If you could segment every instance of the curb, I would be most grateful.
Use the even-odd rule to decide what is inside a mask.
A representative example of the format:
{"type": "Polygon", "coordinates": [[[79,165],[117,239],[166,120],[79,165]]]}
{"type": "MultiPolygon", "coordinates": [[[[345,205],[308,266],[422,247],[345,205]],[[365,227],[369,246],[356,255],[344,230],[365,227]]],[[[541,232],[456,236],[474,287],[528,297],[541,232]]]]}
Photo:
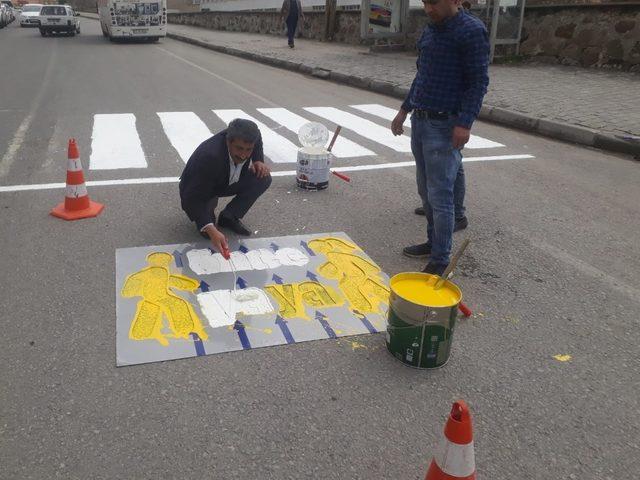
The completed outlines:
{"type": "MultiPolygon", "coordinates": [[[[633,143],[620,138],[583,127],[547,119],[529,116],[525,114],[494,106],[484,105],[479,115],[479,119],[528,132],[568,142],[624,154],[633,155],[635,159],[640,159],[640,143],[633,143]]],[[[301,73],[337,83],[362,89],[404,100],[408,92],[408,88],[394,83],[372,78],[354,76],[331,70],[245,51],[239,49],[217,45],[184,35],[167,32],[167,37],[176,40],[198,46],[221,53],[238,57],[279,68],[301,73]]],[[[80,12],[81,16],[89,18],[98,18],[97,14],[80,12]]]]}

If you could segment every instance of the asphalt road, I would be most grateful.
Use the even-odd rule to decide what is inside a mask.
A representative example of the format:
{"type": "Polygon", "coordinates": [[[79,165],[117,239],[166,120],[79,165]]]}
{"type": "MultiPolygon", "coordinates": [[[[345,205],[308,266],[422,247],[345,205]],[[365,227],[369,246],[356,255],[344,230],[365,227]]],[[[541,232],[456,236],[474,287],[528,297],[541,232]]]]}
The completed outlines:
{"type": "MultiPolygon", "coordinates": [[[[640,472],[639,420],[640,197],[638,164],[628,159],[478,122],[473,133],[506,146],[465,151],[466,157],[529,155],[533,158],[466,163],[469,228],[455,236],[456,246],[468,235],[473,241],[455,276],[474,315],[458,322],[451,361],[439,371],[418,371],[403,366],[386,351],[383,334],[304,343],[123,368],[115,368],[115,249],[192,242],[200,238],[180,209],[175,180],[184,165],[162,128],[156,112],[194,112],[213,132],[225,126],[211,109],[240,109],[257,117],[256,107],[281,107],[320,121],[303,107],[320,106],[349,110],[353,104],[377,104],[397,109],[396,100],[279,70],[169,40],[154,44],[111,44],[102,38],[97,23],[83,18],[80,37],[41,38],[37,30],[12,27],[0,30],[0,61],[4,91],[0,103],[0,189],[2,264],[0,363],[0,477],[4,479],[85,478],[348,479],[423,479],[452,402],[461,397],[472,407],[478,477],[488,479],[633,479],[640,472]],[[98,170],[88,168],[95,114],[133,113],[148,167],[98,170]],[[87,177],[107,184],[89,187],[92,198],[107,205],[99,218],[69,223],[48,216],[49,210],[63,199],[64,189],[49,184],[64,182],[67,139],[78,139],[87,177]],[[115,180],[161,178],[167,183],[119,184],[115,180]],[[553,356],[570,355],[563,363],[553,356]]],[[[315,194],[295,189],[292,176],[279,176],[245,219],[260,237],[345,231],[389,274],[421,269],[424,263],[400,256],[401,247],[424,238],[424,219],[411,213],[418,202],[412,166],[371,170],[371,165],[412,160],[411,156],[347,131],[344,135],[377,155],[337,161],[336,166],[369,165],[351,173],[352,186],[333,178],[329,189],[315,194]]],[[[293,164],[276,164],[275,171],[293,170],[293,164]]],[[[295,134],[280,128],[279,133],[295,143],[295,134]]],[[[362,117],[387,126],[385,121],[362,113],[362,117]]]]}

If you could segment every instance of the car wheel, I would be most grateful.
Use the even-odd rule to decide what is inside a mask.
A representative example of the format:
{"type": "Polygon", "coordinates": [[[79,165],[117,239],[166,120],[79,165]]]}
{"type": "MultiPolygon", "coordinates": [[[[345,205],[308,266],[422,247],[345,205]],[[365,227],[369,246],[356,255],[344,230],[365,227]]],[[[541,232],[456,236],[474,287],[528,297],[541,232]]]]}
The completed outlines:
{"type": "Polygon", "coordinates": [[[46,31],[42,29],[40,29],[40,32],[41,36],[45,37],[46,35],[46,31]]]}
{"type": "Polygon", "coordinates": [[[76,29],[76,34],[80,34],[81,32],[80,27],[79,25],[76,29]]]}

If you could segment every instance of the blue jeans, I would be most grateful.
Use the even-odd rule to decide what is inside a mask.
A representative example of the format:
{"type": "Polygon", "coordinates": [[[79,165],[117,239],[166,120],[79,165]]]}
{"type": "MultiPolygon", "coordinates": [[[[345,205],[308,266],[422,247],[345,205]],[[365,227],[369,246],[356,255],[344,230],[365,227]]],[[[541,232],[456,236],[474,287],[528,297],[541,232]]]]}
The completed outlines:
{"type": "Polygon", "coordinates": [[[288,42],[290,45],[294,43],[294,38],[297,26],[298,20],[298,15],[293,16],[289,15],[286,21],[287,30],[288,42]]]}
{"type": "MultiPolygon", "coordinates": [[[[440,264],[448,264],[450,255],[455,217],[455,201],[454,188],[458,180],[464,187],[464,171],[459,174],[462,164],[461,151],[452,147],[452,135],[456,120],[455,116],[445,120],[439,120],[424,118],[416,118],[414,114],[411,119],[412,125],[412,150],[416,163],[416,176],[418,191],[423,203],[427,220],[427,241],[431,246],[431,261],[440,264]]],[[[462,200],[464,195],[462,189],[462,200]]]]}

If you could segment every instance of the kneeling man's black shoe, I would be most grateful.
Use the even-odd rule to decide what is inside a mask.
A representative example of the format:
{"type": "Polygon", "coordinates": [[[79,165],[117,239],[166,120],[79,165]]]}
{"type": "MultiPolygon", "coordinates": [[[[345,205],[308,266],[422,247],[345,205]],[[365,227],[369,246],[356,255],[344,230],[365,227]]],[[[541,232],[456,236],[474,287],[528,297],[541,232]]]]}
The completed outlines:
{"type": "Polygon", "coordinates": [[[423,270],[423,273],[427,273],[440,276],[443,274],[446,269],[448,265],[446,264],[437,263],[433,262],[429,262],[425,267],[423,270]]]}
{"type": "Polygon", "coordinates": [[[250,236],[251,234],[250,230],[237,218],[221,213],[218,222],[218,226],[227,228],[240,235],[246,236],[250,236]]]}

